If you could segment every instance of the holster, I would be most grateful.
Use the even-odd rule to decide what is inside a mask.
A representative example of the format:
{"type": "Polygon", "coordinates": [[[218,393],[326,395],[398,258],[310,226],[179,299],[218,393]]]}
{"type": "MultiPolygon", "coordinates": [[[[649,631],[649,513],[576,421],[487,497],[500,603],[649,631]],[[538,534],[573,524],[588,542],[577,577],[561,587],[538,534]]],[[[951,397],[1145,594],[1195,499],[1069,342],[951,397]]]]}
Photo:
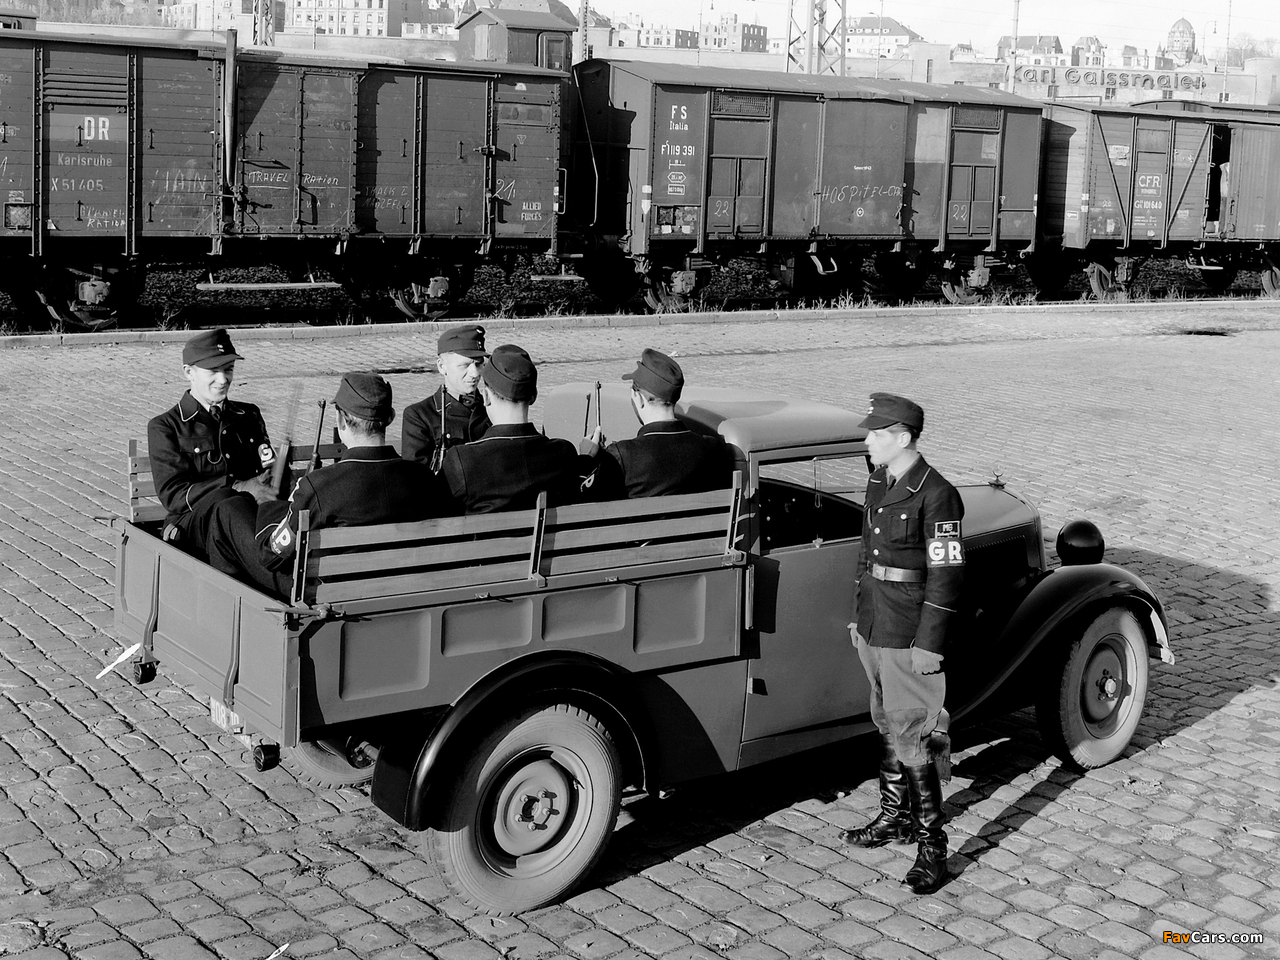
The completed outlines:
{"type": "Polygon", "coordinates": [[[949,783],[951,779],[951,742],[948,734],[934,730],[927,739],[926,744],[927,755],[930,762],[936,767],[940,783],[949,783]]]}

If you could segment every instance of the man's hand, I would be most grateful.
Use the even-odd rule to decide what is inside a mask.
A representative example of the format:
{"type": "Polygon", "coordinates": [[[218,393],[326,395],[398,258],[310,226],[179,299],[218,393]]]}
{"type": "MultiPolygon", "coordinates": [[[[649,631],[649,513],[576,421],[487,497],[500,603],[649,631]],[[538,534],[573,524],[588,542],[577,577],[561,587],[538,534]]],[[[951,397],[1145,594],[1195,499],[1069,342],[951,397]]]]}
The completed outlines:
{"type": "Polygon", "coordinates": [[[858,638],[857,631],[857,622],[849,622],[847,625],[852,643],[856,646],[858,638]]]}
{"type": "Polygon", "coordinates": [[[262,475],[245,480],[236,481],[233,485],[233,489],[239,492],[246,492],[252,495],[258,504],[268,503],[280,499],[278,492],[262,475]]]}
{"type": "Polygon", "coordinates": [[[598,455],[604,443],[604,435],[601,427],[597,426],[593,431],[591,435],[582,439],[579,444],[579,454],[590,457],[594,457],[598,455]]]}
{"type": "Polygon", "coordinates": [[[912,669],[915,674],[922,675],[929,675],[939,673],[942,668],[943,656],[917,647],[912,646],[912,669]]]}

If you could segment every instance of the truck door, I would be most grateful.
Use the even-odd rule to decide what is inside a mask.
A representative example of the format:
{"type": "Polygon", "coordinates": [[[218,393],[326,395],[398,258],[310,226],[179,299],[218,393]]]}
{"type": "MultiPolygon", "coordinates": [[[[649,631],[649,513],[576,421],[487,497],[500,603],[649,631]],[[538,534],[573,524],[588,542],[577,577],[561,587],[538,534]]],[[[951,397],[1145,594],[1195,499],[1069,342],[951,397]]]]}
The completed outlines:
{"type": "Polygon", "coordinates": [[[947,233],[949,237],[960,239],[991,237],[995,223],[998,169],[1002,131],[1002,111],[992,108],[965,106],[954,109],[952,124],[951,163],[947,210],[947,233]]]}
{"type": "Polygon", "coordinates": [[[862,503],[868,476],[864,450],[852,449],[839,454],[820,454],[759,464],[759,556],[754,569],[754,626],[759,638],[758,657],[750,663],[743,741],[748,741],[839,721],[869,718],[869,685],[846,626],[854,617],[854,587],[861,560],[862,503]]]}
{"type": "Polygon", "coordinates": [[[1275,172],[1280,168],[1280,130],[1270,126],[1241,124],[1235,127],[1228,158],[1220,162],[1221,193],[1227,200],[1227,237],[1238,240],[1269,240],[1275,237],[1280,218],[1280,185],[1275,172]]]}

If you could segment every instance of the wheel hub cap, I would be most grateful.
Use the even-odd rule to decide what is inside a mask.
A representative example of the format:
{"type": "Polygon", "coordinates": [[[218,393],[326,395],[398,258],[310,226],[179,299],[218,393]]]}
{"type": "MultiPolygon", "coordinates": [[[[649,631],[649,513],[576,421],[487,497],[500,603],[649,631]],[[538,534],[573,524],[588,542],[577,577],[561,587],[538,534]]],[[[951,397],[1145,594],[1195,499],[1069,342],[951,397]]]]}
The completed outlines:
{"type": "Polygon", "coordinates": [[[1100,645],[1090,659],[1083,686],[1083,704],[1087,719],[1095,723],[1105,720],[1116,710],[1123,687],[1123,665],[1117,652],[1109,645],[1100,645]]]}
{"type": "Polygon", "coordinates": [[[558,839],[565,825],[565,802],[573,784],[565,770],[549,759],[541,759],[517,769],[500,791],[495,811],[494,836],[498,846],[507,856],[520,857],[544,849],[558,839]]]}

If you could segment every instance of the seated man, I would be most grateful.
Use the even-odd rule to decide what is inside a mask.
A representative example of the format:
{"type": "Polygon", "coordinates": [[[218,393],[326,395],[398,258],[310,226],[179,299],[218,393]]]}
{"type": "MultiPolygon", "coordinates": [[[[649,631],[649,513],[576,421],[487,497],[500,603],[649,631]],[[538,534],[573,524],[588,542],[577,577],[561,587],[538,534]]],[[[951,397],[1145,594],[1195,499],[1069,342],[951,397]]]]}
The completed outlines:
{"type": "Polygon", "coordinates": [[[583,485],[594,465],[578,455],[570,441],[545,438],[529,420],[529,407],[537,398],[537,369],[527,353],[515,345],[496,347],[482,370],[479,389],[492,425],[479,441],[449,448],[441,471],[455,500],[470,514],[534,508],[539,493],[546,491],[551,507],[581,500],[583,485]]]}
{"type": "Polygon", "coordinates": [[[404,460],[386,443],[385,430],[394,418],[391,387],[380,375],[350,372],[343,377],[335,399],[339,438],[347,448],[340,461],[316,470],[298,480],[287,503],[270,504],[258,511],[243,506],[219,513],[211,530],[208,547],[211,564],[224,572],[243,577],[274,594],[289,593],[301,510],[310,510],[310,529],[422,520],[454,512],[443,485],[426,464],[404,460]]]}
{"type": "Polygon", "coordinates": [[[446,330],[438,339],[437,368],[444,381],[434,394],[405,408],[402,426],[401,452],[404,458],[428,463],[438,474],[446,451],[451,446],[480,439],[491,425],[477,389],[481,368],[487,355],[484,349],[484,327],[469,325],[446,330]]]}
{"type": "Polygon", "coordinates": [[[635,438],[616,442],[606,448],[606,456],[599,456],[603,435],[599,428],[580,445],[583,455],[599,459],[600,467],[597,481],[609,489],[621,486],[629,498],[705,492],[729,487],[732,482],[733,461],[727,445],[721,437],[696,433],[676,419],[674,405],[680,398],[684,382],[681,368],[674,359],[656,350],[645,348],[635,370],[621,378],[632,381],[631,402],[641,426],[635,438]]]}
{"type": "Polygon", "coordinates": [[[186,550],[203,558],[212,513],[226,500],[243,500],[251,509],[256,501],[277,500],[279,492],[270,490],[264,476],[276,459],[258,406],[228,399],[238,355],[225,328],[198,333],[184,344],[181,367],[190,387],[175,406],[148,423],[148,449],[156,495],[167,512],[164,539],[177,542],[186,550]]]}

